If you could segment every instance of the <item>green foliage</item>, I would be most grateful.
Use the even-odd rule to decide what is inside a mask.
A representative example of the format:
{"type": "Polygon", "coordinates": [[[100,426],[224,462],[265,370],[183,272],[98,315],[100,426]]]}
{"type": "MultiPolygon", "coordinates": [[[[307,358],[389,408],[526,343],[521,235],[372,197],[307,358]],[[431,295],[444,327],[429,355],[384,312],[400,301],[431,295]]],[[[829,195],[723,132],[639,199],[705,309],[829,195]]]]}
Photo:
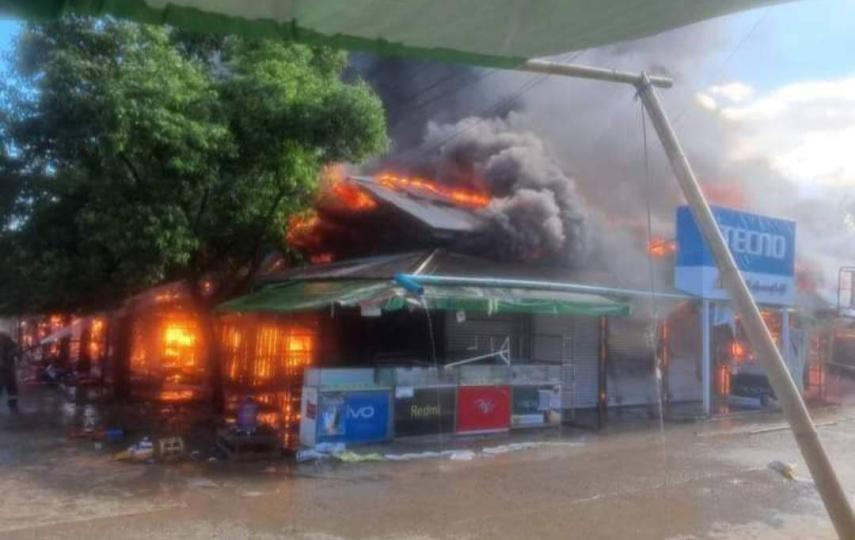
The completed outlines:
{"type": "MultiPolygon", "coordinates": [[[[283,247],[283,232],[288,216],[308,204],[321,166],[333,161],[359,161],[386,148],[385,125],[381,103],[364,84],[345,84],[341,79],[347,56],[337,51],[271,41],[246,41],[231,37],[198,36],[105,19],[69,18],[58,22],[28,27],[19,38],[13,63],[0,98],[0,130],[4,143],[0,157],[0,247],[6,260],[0,270],[0,310],[10,312],[105,307],[152,284],[173,279],[198,280],[210,274],[229,286],[246,282],[265,255],[283,247]]],[[[214,300],[235,291],[222,287],[214,300]]]]}

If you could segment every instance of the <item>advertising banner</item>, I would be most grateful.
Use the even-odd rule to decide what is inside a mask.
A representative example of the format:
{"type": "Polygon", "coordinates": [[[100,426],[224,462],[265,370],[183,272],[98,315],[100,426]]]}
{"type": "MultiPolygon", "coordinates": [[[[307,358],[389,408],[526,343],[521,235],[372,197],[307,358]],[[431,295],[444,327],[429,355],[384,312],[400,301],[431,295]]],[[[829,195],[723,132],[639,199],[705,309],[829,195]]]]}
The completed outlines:
{"type": "Polygon", "coordinates": [[[317,442],[336,442],[357,443],[378,442],[390,439],[390,393],[386,390],[367,390],[365,391],[321,392],[319,398],[317,436],[317,442]]]}
{"type": "Polygon", "coordinates": [[[411,388],[409,392],[396,392],[395,409],[395,437],[404,436],[423,435],[439,433],[449,433],[454,431],[455,411],[456,387],[411,388]]]}
{"type": "Polygon", "coordinates": [[[457,401],[457,433],[475,433],[508,430],[510,424],[511,390],[509,386],[494,386],[462,386],[458,388],[457,401]]]}
{"type": "Polygon", "coordinates": [[[561,397],[560,386],[554,385],[515,385],[512,389],[512,407],[511,426],[515,428],[538,427],[549,425],[559,425],[561,421],[561,397]]]}
{"type": "Polygon", "coordinates": [[[300,433],[300,443],[307,446],[314,446],[316,441],[318,410],[318,393],[316,388],[310,387],[304,387],[302,391],[301,400],[300,433]]]}
{"type": "MultiPolygon", "coordinates": [[[[796,222],[713,206],[712,210],[717,223],[756,301],[763,304],[792,305],[794,301],[795,289],[794,271],[796,222]]],[[[712,254],[688,208],[684,206],[678,208],[676,216],[677,250],[675,274],[675,286],[680,290],[712,300],[727,300],[729,296],[721,279],[712,254]]]]}
{"type": "Polygon", "coordinates": [[[330,442],[343,440],[345,433],[345,415],[346,411],[345,402],[345,397],[343,392],[323,392],[319,394],[318,403],[317,436],[316,438],[318,442],[330,442]]]}
{"type": "Polygon", "coordinates": [[[347,392],[346,399],[345,439],[348,442],[377,442],[391,439],[390,426],[391,422],[390,413],[390,392],[386,390],[370,391],[363,391],[347,392]]]}

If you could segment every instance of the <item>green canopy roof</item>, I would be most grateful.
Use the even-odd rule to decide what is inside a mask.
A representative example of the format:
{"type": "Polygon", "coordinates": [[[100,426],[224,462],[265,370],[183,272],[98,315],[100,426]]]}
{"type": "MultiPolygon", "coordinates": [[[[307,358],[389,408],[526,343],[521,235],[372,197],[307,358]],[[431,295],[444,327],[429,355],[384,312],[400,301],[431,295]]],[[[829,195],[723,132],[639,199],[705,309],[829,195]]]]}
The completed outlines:
{"type": "Polygon", "coordinates": [[[492,314],[511,313],[561,314],[595,316],[610,315],[620,316],[630,314],[630,305],[597,295],[550,290],[465,286],[426,286],[421,300],[410,296],[392,281],[376,280],[332,280],[328,281],[297,281],[267,287],[249,295],[219,305],[218,312],[273,312],[284,313],[325,309],[332,305],[381,309],[385,311],[401,310],[410,302],[418,305],[426,304],[429,309],[474,311],[492,314]]]}
{"type": "Polygon", "coordinates": [[[720,15],[776,3],[780,0],[368,0],[0,0],[0,11],[26,17],[56,17],[66,12],[86,14],[108,14],[148,23],[169,24],[190,29],[272,36],[309,43],[321,43],[343,48],[368,50],[388,54],[408,54],[428,58],[502,67],[513,67],[528,59],[608,44],[646,36],[720,15]]]}
{"type": "Polygon", "coordinates": [[[339,280],[337,281],[296,281],[268,286],[250,294],[225,302],[217,307],[218,312],[275,312],[286,313],[317,310],[327,308],[333,305],[354,306],[376,298],[384,294],[388,297],[390,293],[391,282],[370,280],[339,280]]]}

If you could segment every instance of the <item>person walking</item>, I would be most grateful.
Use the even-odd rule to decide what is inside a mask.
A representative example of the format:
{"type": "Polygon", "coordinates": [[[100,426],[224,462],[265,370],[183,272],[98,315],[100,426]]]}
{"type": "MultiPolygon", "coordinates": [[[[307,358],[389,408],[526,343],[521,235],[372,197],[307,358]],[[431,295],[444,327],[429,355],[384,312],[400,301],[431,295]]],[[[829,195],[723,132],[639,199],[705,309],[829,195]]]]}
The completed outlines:
{"type": "Polygon", "coordinates": [[[17,378],[16,369],[16,360],[21,356],[21,352],[14,341],[8,333],[0,331],[0,396],[5,391],[10,412],[14,413],[18,412],[17,378]]]}

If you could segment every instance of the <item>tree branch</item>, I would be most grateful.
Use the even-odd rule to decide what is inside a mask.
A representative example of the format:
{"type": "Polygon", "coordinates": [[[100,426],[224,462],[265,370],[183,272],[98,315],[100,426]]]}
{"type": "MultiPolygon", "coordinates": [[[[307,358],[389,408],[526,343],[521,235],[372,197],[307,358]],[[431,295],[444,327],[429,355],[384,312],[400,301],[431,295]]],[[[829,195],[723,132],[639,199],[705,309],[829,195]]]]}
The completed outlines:
{"type": "Polygon", "coordinates": [[[118,155],[120,159],[126,167],[135,183],[138,185],[142,184],[142,180],[138,172],[132,163],[124,152],[119,152],[118,155]]]}
{"type": "Polygon", "coordinates": [[[261,262],[259,252],[262,246],[265,231],[270,221],[287,193],[287,189],[283,187],[279,190],[263,220],[261,230],[259,230],[254,243],[252,249],[247,252],[247,258],[235,265],[227,280],[223,281],[224,288],[222,292],[229,292],[242,289],[250,284],[256,273],[261,262]],[[247,269],[245,276],[231,287],[226,286],[236,279],[237,275],[243,267],[247,269]]]}

